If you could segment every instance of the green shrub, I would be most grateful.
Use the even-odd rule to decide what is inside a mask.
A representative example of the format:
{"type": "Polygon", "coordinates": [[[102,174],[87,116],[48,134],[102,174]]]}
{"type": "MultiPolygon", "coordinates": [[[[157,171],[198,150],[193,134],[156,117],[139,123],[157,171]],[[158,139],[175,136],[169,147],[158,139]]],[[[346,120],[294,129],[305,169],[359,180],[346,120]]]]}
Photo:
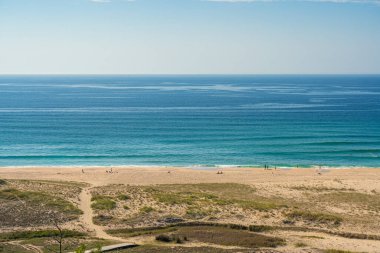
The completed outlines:
{"type": "Polygon", "coordinates": [[[302,242],[299,242],[295,244],[295,247],[307,247],[307,244],[306,244],[302,242]]]}
{"type": "Polygon", "coordinates": [[[325,250],[324,253],[353,253],[355,252],[349,251],[340,250],[332,249],[327,249],[329,250],[325,250]]]}
{"type": "Polygon", "coordinates": [[[167,242],[165,243],[172,242],[172,238],[170,236],[162,234],[158,235],[157,235],[155,239],[158,241],[163,242],[167,242]]]}
{"type": "Polygon", "coordinates": [[[297,210],[287,214],[288,217],[292,219],[300,219],[312,222],[323,223],[332,223],[336,225],[338,225],[342,222],[342,218],[338,216],[330,214],[322,213],[313,213],[309,211],[303,211],[297,210]]]}
{"type": "Polygon", "coordinates": [[[85,253],[86,250],[86,246],[82,244],[82,245],[75,250],[75,253],[85,253]]]}
{"type": "Polygon", "coordinates": [[[127,195],[123,194],[120,195],[119,194],[117,198],[122,201],[128,200],[132,198],[131,197],[127,195]]]}
{"type": "Polygon", "coordinates": [[[100,210],[111,210],[115,208],[116,208],[116,202],[112,200],[112,198],[107,196],[97,195],[91,198],[93,199],[91,199],[94,203],[90,204],[93,209],[100,210]]]}
{"type": "Polygon", "coordinates": [[[256,232],[264,232],[272,230],[273,228],[269,226],[259,225],[250,225],[248,229],[249,231],[256,232]]]}
{"type": "Polygon", "coordinates": [[[155,211],[155,209],[151,207],[147,206],[145,206],[141,208],[140,211],[140,212],[145,213],[149,213],[155,211]]]}
{"type": "Polygon", "coordinates": [[[175,242],[178,244],[182,244],[183,242],[183,241],[180,237],[176,237],[178,238],[175,238],[175,242]]]}
{"type": "MultiPolygon", "coordinates": [[[[55,237],[59,235],[59,231],[55,230],[42,230],[40,231],[24,231],[5,233],[1,233],[0,236],[0,241],[3,240],[14,240],[25,239],[40,238],[44,238],[55,237]]],[[[63,230],[63,234],[65,238],[72,237],[81,237],[85,235],[85,234],[80,232],[68,230],[63,230]]]]}

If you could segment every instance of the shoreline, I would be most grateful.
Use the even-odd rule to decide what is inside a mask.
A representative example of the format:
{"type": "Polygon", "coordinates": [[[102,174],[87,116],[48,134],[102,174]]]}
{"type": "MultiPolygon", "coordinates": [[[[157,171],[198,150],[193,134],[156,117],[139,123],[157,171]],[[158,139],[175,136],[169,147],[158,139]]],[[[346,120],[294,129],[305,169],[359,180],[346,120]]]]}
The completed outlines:
{"type": "MultiPolygon", "coordinates": [[[[200,170],[210,170],[237,169],[235,170],[244,169],[253,169],[251,170],[260,169],[266,169],[262,166],[255,166],[233,165],[190,165],[179,166],[173,165],[26,165],[24,166],[0,166],[0,170],[3,169],[54,169],[61,169],[68,168],[66,169],[79,168],[87,169],[96,168],[101,168],[108,169],[112,168],[125,169],[148,169],[155,168],[160,169],[164,168],[169,169],[177,169],[200,170]]],[[[268,165],[269,170],[275,169],[282,170],[314,170],[318,169],[325,170],[333,170],[370,169],[380,169],[380,165],[378,166],[322,166],[317,165],[307,166],[276,166],[268,165]]]]}

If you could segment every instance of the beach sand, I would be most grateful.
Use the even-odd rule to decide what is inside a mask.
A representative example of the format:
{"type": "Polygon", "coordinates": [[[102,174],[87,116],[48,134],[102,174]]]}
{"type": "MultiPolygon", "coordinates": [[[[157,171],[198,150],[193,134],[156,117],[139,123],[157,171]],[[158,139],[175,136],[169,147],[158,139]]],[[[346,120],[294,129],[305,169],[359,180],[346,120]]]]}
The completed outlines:
{"type": "Polygon", "coordinates": [[[347,184],[362,190],[367,190],[374,189],[380,191],[380,169],[372,168],[343,168],[313,169],[309,168],[305,169],[300,168],[294,169],[276,169],[264,170],[264,168],[242,168],[204,169],[194,169],[170,167],[4,167],[0,169],[0,178],[9,179],[44,180],[84,182],[97,186],[113,184],[147,185],[156,184],[185,184],[208,183],[231,183],[254,184],[283,184],[306,183],[314,183],[319,182],[327,184],[335,179],[344,180],[347,184]],[[225,173],[221,175],[216,174],[217,170],[221,170],[225,173]],[[114,173],[105,173],[112,168],[114,173]]]}

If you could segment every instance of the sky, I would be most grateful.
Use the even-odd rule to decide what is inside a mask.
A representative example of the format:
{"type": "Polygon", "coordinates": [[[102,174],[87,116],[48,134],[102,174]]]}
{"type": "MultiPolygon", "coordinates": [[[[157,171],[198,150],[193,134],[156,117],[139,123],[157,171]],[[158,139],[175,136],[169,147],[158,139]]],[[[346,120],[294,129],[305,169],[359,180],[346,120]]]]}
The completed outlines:
{"type": "Polygon", "coordinates": [[[380,74],[380,0],[0,0],[0,74],[380,74]]]}

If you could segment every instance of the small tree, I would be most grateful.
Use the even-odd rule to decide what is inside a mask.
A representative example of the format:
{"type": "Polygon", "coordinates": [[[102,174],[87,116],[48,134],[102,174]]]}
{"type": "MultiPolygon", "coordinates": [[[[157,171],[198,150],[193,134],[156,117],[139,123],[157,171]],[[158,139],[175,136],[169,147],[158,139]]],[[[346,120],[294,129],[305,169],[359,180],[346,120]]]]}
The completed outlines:
{"type": "Polygon", "coordinates": [[[50,251],[56,253],[63,253],[63,251],[67,249],[69,246],[64,247],[65,232],[61,225],[63,222],[63,217],[56,211],[52,211],[48,213],[51,224],[55,227],[56,231],[57,232],[53,235],[52,240],[58,244],[58,249],[54,248],[47,249],[50,251]]]}
{"type": "Polygon", "coordinates": [[[57,252],[61,253],[63,252],[63,248],[64,232],[58,223],[58,222],[55,218],[54,221],[54,225],[56,228],[58,232],[58,235],[53,239],[58,243],[59,247],[59,251],[57,252]]]}

